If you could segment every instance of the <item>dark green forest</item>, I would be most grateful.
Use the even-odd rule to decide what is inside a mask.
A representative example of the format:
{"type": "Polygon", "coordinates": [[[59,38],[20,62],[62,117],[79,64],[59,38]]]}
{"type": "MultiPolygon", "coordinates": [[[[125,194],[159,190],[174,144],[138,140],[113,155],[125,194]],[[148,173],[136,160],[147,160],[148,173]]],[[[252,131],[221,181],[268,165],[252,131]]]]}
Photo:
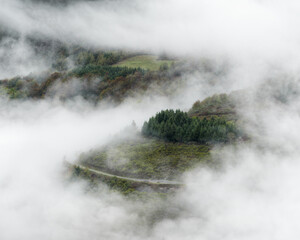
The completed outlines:
{"type": "Polygon", "coordinates": [[[131,74],[133,74],[137,71],[144,73],[145,71],[139,68],[139,69],[134,68],[122,67],[101,66],[93,65],[87,65],[85,66],[76,68],[69,74],[77,77],[81,77],[89,75],[95,75],[103,77],[108,80],[112,80],[118,77],[125,77],[131,74]]]}
{"type": "Polygon", "coordinates": [[[222,118],[215,118],[207,119],[193,118],[189,117],[187,113],[179,110],[165,110],[158,113],[153,117],[144,123],[142,130],[142,134],[147,137],[154,137],[168,141],[175,142],[197,142],[202,144],[213,143],[224,143],[232,141],[238,138],[241,134],[234,122],[229,122],[222,118]]]}

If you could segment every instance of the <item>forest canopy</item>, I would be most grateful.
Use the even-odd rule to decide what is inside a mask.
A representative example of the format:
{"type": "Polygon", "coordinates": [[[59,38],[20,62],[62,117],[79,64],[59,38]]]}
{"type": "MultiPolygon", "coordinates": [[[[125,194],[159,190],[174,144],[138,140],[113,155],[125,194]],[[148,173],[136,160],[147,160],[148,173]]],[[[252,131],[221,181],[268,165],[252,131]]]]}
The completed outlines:
{"type": "Polygon", "coordinates": [[[232,141],[238,138],[241,134],[237,127],[235,123],[226,121],[225,119],[221,118],[202,119],[189,117],[187,113],[179,110],[163,110],[155,115],[145,122],[142,128],[142,135],[149,137],[154,137],[168,141],[175,142],[196,142],[204,144],[209,143],[223,143],[232,141]]]}

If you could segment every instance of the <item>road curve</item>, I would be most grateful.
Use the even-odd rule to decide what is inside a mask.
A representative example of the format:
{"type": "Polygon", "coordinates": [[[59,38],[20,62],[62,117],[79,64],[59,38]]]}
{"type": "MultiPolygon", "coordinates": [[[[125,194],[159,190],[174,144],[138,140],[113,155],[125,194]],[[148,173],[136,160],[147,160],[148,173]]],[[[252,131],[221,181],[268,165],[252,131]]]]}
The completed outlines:
{"type": "Polygon", "coordinates": [[[98,170],[92,168],[77,164],[73,165],[76,166],[82,169],[85,169],[89,171],[98,175],[99,175],[112,178],[116,178],[121,180],[125,180],[139,183],[150,184],[164,186],[162,185],[171,186],[183,186],[184,184],[180,182],[167,180],[163,179],[155,180],[157,179],[142,179],[126,177],[116,175],[108,173],[98,170]]]}

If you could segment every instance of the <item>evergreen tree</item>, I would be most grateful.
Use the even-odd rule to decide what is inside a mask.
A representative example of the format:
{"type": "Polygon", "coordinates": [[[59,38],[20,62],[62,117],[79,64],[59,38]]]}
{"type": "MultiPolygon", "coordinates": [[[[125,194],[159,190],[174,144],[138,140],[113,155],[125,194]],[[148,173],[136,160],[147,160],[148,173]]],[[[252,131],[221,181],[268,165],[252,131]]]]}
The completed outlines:
{"type": "Polygon", "coordinates": [[[176,142],[186,142],[193,141],[201,143],[211,143],[226,142],[231,141],[237,137],[239,133],[234,123],[227,122],[223,119],[217,118],[205,119],[201,120],[198,118],[190,118],[187,113],[179,110],[166,110],[158,113],[153,117],[150,118],[149,121],[144,123],[142,130],[142,134],[149,137],[155,137],[169,141],[176,142]]]}

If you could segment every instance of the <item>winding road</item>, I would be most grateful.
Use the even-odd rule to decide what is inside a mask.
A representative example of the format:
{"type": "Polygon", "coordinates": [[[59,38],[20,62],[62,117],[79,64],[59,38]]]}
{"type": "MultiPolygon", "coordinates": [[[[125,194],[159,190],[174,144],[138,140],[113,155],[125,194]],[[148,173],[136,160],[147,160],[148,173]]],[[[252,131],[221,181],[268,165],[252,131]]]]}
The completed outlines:
{"type": "Polygon", "coordinates": [[[155,180],[157,179],[142,179],[126,177],[116,175],[108,173],[98,170],[85,166],[77,164],[76,165],[76,166],[82,169],[85,169],[89,171],[98,175],[112,178],[116,178],[121,180],[125,180],[138,183],[144,184],[148,184],[162,186],[168,186],[168,187],[172,186],[177,187],[184,186],[184,184],[180,182],[167,180],[163,179],[155,180]]]}

